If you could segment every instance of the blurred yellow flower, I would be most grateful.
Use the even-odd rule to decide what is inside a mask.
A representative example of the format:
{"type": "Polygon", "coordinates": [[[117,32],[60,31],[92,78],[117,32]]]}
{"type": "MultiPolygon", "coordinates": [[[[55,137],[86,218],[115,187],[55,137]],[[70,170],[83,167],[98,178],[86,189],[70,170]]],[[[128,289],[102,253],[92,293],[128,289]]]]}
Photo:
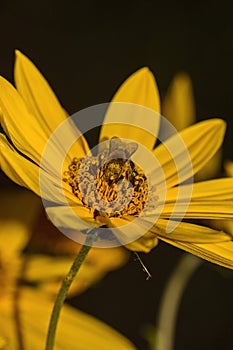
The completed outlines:
{"type": "Polygon", "coordinates": [[[180,131],[193,124],[196,122],[196,117],[194,97],[192,82],[188,74],[183,72],[182,72],[175,75],[166,92],[162,100],[162,114],[175,126],[178,131],[180,131]]]}
{"type": "Polygon", "coordinates": [[[226,160],[224,166],[226,174],[228,177],[233,177],[233,162],[229,160],[227,162],[226,160]]]}
{"type": "MultiPolygon", "coordinates": [[[[40,350],[44,348],[47,329],[50,316],[53,305],[53,298],[47,293],[36,287],[33,278],[35,277],[34,273],[38,273],[36,282],[40,282],[40,279],[54,277],[53,273],[58,274],[53,269],[51,265],[56,258],[50,258],[47,262],[40,265],[40,259],[34,260],[33,255],[23,253],[24,249],[28,242],[41,205],[36,197],[29,192],[16,190],[11,191],[2,191],[1,196],[0,231],[0,349],[15,350],[21,349],[28,350],[40,350]],[[30,263],[34,266],[31,272],[30,263]],[[29,276],[27,276],[27,270],[30,271],[29,276]],[[14,206],[11,204],[14,200],[14,206]]],[[[125,338],[110,327],[90,316],[64,304],[58,328],[59,330],[55,345],[57,350],[66,350],[76,349],[78,342],[80,350],[93,349],[100,350],[119,349],[132,350],[136,348],[125,338]]],[[[62,275],[64,267],[62,261],[58,264],[62,275]]]]}
{"type": "MultiPolygon", "coordinates": [[[[202,219],[207,218],[215,220],[220,219],[233,219],[233,179],[221,179],[193,184],[191,202],[189,195],[185,195],[185,191],[189,192],[189,188],[182,184],[190,175],[186,170],[188,159],[181,154],[176,164],[166,146],[166,142],[176,148],[177,140],[183,140],[192,162],[193,174],[197,173],[214,155],[221,145],[225,130],[225,123],[219,119],[211,119],[186,128],[154,149],[155,137],[146,131],[131,125],[103,125],[100,134],[100,141],[114,137],[122,139],[128,138],[142,144],[153,152],[165,175],[166,191],[165,203],[156,202],[157,208],[163,207],[160,217],[150,231],[134,242],[127,244],[128,249],[147,252],[157,245],[159,239],[213,262],[233,269],[233,247],[232,237],[225,233],[192,223],[184,222],[176,223],[176,219],[202,219]],[[175,228],[170,234],[166,232],[167,223],[174,221],[175,228]],[[182,189],[183,196],[177,203],[178,193],[182,189]],[[187,210],[184,215],[183,208],[187,204],[187,210]],[[174,220],[169,220],[172,213],[174,220]]],[[[15,68],[15,78],[17,90],[3,78],[0,79],[1,95],[0,93],[1,123],[5,132],[11,140],[16,149],[11,146],[5,136],[1,134],[1,150],[0,161],[3,171],[15,182],[30,189],[40,195],[38,176],[41,156],[48,139],[57,126],[66,119],[67,115],[45,80],[32,63],[18,51],[15,68]]],[[[112,99],[113,102],[127,102],[147,107],[160,113],[160,99],[156,83],[152,74],[147,68],[142,68],[126,80],[112,99]]],[[[133,209],[117,217],[112,216],[107,218],[100,213],[94,214],[80,199],[79,194],[75,197],[73,189],[68,183],[64,182],[60,191],[64,193],[69,201],[69,205],[80,217],[96,226],[106,225],[110,227],[119,227],[130,222],[133,229],[138,230],[133,223],[134,218],[140,214],[140,207],[133,203],[133,209]]],[[[64,162],[64,169],[68,169],[70,165],[76,164],[76,158],[84,158],[90,149],[83,135],[71,148],[64,162]]],[[[58,206],[54,205],[46,210],[53,213],[54,221],[57,227],[72,227],[72,222],[69,217],[69,208],[66,202],[58,206]]],[[[46,178],[50,178],[53,186],[59,191],[60,183],[56,176],[41,169],[46,178]]],[[[106,121],[111,123],[111,114],[107,113],[106,121]]],[[[75,131],[74,126],[69,131],[72,136],[75,131]]],[[[161,185],[156,183],[158,191],[161,185]]],[[[146,189],[142,187],[141,194],[146,189]]],[[[124,237],[117,237],[124,241],[124,237]]]]}
{"type": "MultiPolygon", "coordinates": [[[[33,234],[27,249],[27,253],[31,256],[27,264],[27,268],[24,274],[25,278],[42,290],[47,292],[50,296],[56,296],[62,280],[68,271],[75,257],[81,248],[81,245],[67,238],[48,221],[43,213],[33,230],[33,234]]],[[[68,292],[68,297],[84,292],[88,288],[102,279],[109,272],[119,268],[127,262],[129,255],[126,249],[120,247],[103,249],[99,248],[92,248],[83,263],[68,292]]]]}

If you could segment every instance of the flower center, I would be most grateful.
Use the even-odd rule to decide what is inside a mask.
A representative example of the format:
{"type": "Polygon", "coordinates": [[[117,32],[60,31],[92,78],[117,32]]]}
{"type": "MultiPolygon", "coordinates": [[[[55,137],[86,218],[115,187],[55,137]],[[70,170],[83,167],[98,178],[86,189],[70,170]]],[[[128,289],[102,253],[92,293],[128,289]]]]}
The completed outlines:
{"type": "Polygon", "coordinates": [[[116,158],[108,160],[104,152],[96,156],[92,156],[84,158],[74,158],[69,166],[68,170],[64,172],[64,176],[63,180],[70,185],[75,196],[82,202],[84,206],[90,208],[93,212],[94,217],[106,215],[109,217],[116,217],[124,215],[133,215],[138,216],[142,211],[149,198],[148,194],[149,192],[148,180],[142,169],[132,161],[130,159],[116,158]]]}

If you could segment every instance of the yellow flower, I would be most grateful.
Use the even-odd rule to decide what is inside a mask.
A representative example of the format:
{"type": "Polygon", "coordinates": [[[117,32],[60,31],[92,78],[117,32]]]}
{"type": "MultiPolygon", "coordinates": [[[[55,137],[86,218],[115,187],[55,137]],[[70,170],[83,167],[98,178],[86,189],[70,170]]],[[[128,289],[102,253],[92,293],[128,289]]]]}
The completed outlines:
{"type": "MultiPolygon", "coordinates": [[[[15,350],[21,349],[20,344],[22,340],[25,350],[40,350],[44,348],[49,319],[53,306],[53,299],[48,294],[41,291],[25,273],[25,270],[30,269],[30,264],[32,260],[34,267],[34,272],[37,263],[37,283],[41,277],[51,277],[51,271],[46,271],[51,269],[52,258],[47,264],[38,265],[39,261],[33,261],[33,255],[23,254],[23,251],[29,240],[40,205],[38,199],[29,192],[23,191],[15,191],[15,188],[12,194],[9,190],[1,192],[0,235],[0,349],[15,350]],[[14,205],[11,204],[14,199],[14,205]]],[[[100,350],[119,349],[132,350],[136,348],[125,338],[110,327],[88,315],[67,305],[64,305],[59,323],[57,336],[55,347],[58,350],[66,350],[76,349],[78,342],[80,350],[93,349],[100,350]]]]}
{"type": "MultiPolygon", "coordinates": [[[[5,192],[1,191],[2,206],[7,207],[10,216],[13,201],[15,207],[23,206],[18,211],[18,215],[24,217],[25,206],[28,205],[29,209],[33,210],[33,213],[27,212],[27,221],[23,222],[24,230],[28,230],[27,241],[27,256],[31,258],[27,260],[27,266],[24,270],[24,279],[31,284],[36,285],[38,289],[42,290],[52,297],[56,296],[62,281],[78,252],[81,248],[81,245],[69,239],[58,230],[48,221],[43,212],[41,204],[38,198],[34,196],[30,196],[30,193],[15,190],[11,191],[9,189],[5,192]],[[33,218],[35,222],[32,226],[33,218]]],[[[127,262],[129,255],[128,251],[120,247],[105,249],[103,255],[103,249],[94,248],[91,250],[80,268],[78,276],[76,276],[68,293],[68,297],[81,293],[102,279],[109,272],[119,268],[127,262]]],[[[2,220],[1,226],[2,230],[8,231],[8,225],[13,231],[15,218],[12,218],[11,222],[2,220]]],[[[12,237],[8,235],[8,243],[10,247],[12,237]]],[[[17,221],[16,229],[20,225],[17,221]]],[[[15,271],[11,270],[12,274],[15,271]]]]}
{"type": "MultiPolygon", "coordinates": [[[[190,177],[190,172],[186,171],[190,156],[194,175],[198,172],[214,155],[221,145],[224,136],[225,124],[221,119],[213,119],[188,127],[155,148],[155,136],[144,130],[134,125],[125,125],[103,124],[100,135],[100,141],[114,137],[133,140],[149,149],[160,166],[165,176],[165,180],[155,176],[156,190],[159,195],[165,190],[165,200],[157,200],[154,213],[161,211],[159,218],[151,229],[140,238],[126,245],[129,249],[148,252],[157,245],[159,239],[208,260],[233,269],[233,246],[232,237],[226,233],[192,223],[176,221],[183,219],[233,219],[233,206],[232,179],[220,179],[197,183],[192,186],[182,183],[190,177]],[[168,146],[175,149],[180,138],[189,152],[189,157],[179,153],[175,163],[168,146]],[[167,234],[167,224],[175,225],[173,231],[167,234]],[[190,190],[193,194],[190,199],[190,190]]],[[[66,114],[45,80],[30,61],[20,53],[16,55],[15,78],[17,90],[2,77],[0,81],[1,95],[0,93],[1,123],[6,133],[13,143],[15,148],[11,146],[5,137],[1,135],[1,156],[0,161],[3,171],[14,181],[21,185],[29,188],[40,195],[39,182],[39,167],[43,150],[51,134],[59,124],[67,118],[66,114]]],[[[80,190],[70,186],[68,182],[64,182],[62,189],[57,175],[62,169],[56,169],[55,163],[50,165],[52,170],[46,172],[46,167],[41,170],[48,182],[50,196],[56,204],[56,194],[64,193],[70,204],[59,202],[59,206],[53,205],[46,210],[55,225],[60,228],[65,227],[75,230],[76,224],[70,216],[70,207],[81,218],[96,226],[104,224],[110,227],[117,227],[119,236],[116,237],[124,242],[126,238],[123,232],[124,223],[130,223],[131,232],[136,232],[140,227],[134,223],[135,216],[140,216],[140,200],[138,207],[134,202],[132,211],[127,211],[118,217],[104,215],[100,212],[91,211],[86,202],[80,198],[80,190]]],[[[124,102],[143,106],[158,112],[160,111],[160,100],[156,83],[151,72],[146,68],[142,68],[125,81],[113,98],[113,102],[124,102]]],[[[75,175],[80,159],[84,158],[89,150],[86,140],[83,135],[70,149],[64,163],[64,170],[71,166],[75,175]]],[[[142,171],[135,166],[136,172],[144,185],[138,189],[142,199],[147,189],[147,183],[142,171]]],[[[109,178],[112,182],[108,167],[108,173],[103,172],[99,185],[106,192],[109,178]]],[[[77,128],[73,125],[65,132],[79,135],[77,128]]],[[[112,113],[107,113],[105,122],[111,122],[112,113]]],[[[131,170],[124,162],[125,171],[127,175],[131,170]]],[[[63,140],[57,140],[58,144],[63,148],[63,140]]],[[[113,164],[121,170],[119,161],[113,164]]],[[[132,121],[136,115],[131,115],[132,121]]],[[[137,179],[133,177],[134,185],[137,179]]],[[[59,148],[54,151],[59,152],[59,148]]],[[[112,166],[111,161],[108,165],[112,166]]]]}
{"type": "MultiPolygon", "coordinates": [[[[43,214],[36,226],[32,231],[32,237],[28,246],[27,252],[30,257],[27,264],[27,268],[24,273],[26,279],[39,288],[53,297],[57,295],[61,282],[69,269],[74,259],[81,247],[81,245],[69,239],[54,227],[43,214]]],[[[92,248],[83,263],[68,292],[68,297],[81,293],[102,279],[107,273],[120,267],[127,262],[129,255],[126,249],[119,247],[102,249],[96,248],[92,248]]]]}

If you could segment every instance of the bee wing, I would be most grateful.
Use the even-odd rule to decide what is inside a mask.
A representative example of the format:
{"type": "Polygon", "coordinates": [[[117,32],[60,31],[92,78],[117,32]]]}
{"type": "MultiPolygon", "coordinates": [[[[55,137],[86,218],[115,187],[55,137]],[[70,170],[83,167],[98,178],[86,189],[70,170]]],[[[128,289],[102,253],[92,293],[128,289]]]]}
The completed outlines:
{"type": "MultiPolygon", "coordinates": [[[[137,150],[138,146],[136,142],[126,142],[117,137],[113,137],[109,140],[109,144],[107,146],[106,144],[101,146],[101,142],[99,145],[99,153],[101,153],[105,150],[108,154],[108,158],[115,159],[113,158],[125,159],[129,159],[132,155],[137,150]]],[[[107,141],[107,139],[105,140],[101,140],[103,141],[107,141]]]]}
{"type": "Polygon", "coordinates": [[[125,158],[125,154],[124,150],[125,148],[124,144],[121,140],[121,139],[117,137],[113,137],[112,139],[111,137],[109,148],[109,156],[112,158],[125,158]]]}
{"type": "Polygon", "coordinates": [[[135,142],[128,142],[130,143],[126,144],[126,148],[125,150],[126,154],[126,158],[128,159],[136,152],[138,148],[138,144],[135,142]]]}
{"type": "Polygon", "coordinates": [[[138,146],[137,143],[133,142],[127,142],[123,141],[119,138],[117,137],[115,137],[110,140],[110,148],[109,150],[111,157],[119,158],[124,159],[129,159],[133,153],[137,150],[138,146]]]}

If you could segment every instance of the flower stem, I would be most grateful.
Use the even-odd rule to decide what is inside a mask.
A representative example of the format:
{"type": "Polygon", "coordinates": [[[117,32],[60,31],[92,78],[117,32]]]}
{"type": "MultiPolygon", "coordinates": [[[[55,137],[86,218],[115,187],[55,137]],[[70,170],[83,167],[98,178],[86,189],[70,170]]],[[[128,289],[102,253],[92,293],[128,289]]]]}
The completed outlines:
{"type": "Polygon", "coordinates": [[[57,325],[62,306],[65,300],[68,291],[75,277],[87,255],[93,243],[97,238],[96,229],[94,229],[88,232],[87,231],[87,236],[84,244],[78,253],[68,273],[64,279],[61,286],[55,301],[51,316],[47,335],[46,346],[45,350],[53,350],[55,339],[57,325]]]}

